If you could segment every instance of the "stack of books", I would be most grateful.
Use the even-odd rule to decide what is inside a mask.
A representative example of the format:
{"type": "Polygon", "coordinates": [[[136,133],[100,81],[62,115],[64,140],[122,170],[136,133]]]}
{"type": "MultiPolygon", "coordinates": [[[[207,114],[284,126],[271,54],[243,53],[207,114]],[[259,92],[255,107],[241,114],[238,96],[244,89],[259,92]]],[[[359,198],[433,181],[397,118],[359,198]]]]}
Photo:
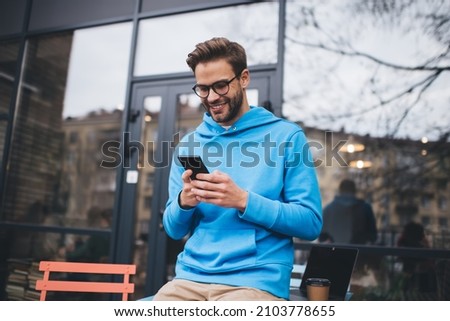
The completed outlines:
{"type": "Polygon", "coordinates": [[[36,301],[40,299],[40,291],[36,291],[35,289],[36,285],[36,281],[42,279],[43,277],[43,272],[39,271],[39,262],[32,262],[29,269],[28,278],[28,286],[26,290],[25,291],[25,295],[24,299],[28,301],[36,301]]]}
{"type": "Polygon", "coordinates": [[[39,270],[39,262],[33,262],[29,259],[8,259],[8,275],[6,287],[7,300],[15,301],[32,300],[39,300],[39,296],[40,292],[35,290],[36,280],[41,279],[43,274],[39,270]]]}

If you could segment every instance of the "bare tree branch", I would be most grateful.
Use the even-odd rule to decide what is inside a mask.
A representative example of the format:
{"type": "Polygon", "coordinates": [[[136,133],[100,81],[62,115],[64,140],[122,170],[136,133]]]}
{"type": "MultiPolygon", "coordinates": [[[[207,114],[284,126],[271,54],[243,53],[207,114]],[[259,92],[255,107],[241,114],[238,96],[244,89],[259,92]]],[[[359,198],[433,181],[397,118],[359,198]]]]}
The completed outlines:
{"type": "MultiPolygon", "coordinates": [[[[436,80],[443,71],[442,70],[438,70],[429,75],[425,78],[413,84],[406,89],[387,99],[382,99],[377,93],[376,95],[379,99],[379,103],[357,111],[353,111],[339,114],[333,113],[333,115],[324,115],[323,118],[327,118],[331,120],[334,120],[342,118],[346,118],[350,117],[359,116],[391,103],[396,100],[406,95],[413,93],[416,88],[422,86],[414,104],[416,104],[422,95],[425,90],[429,88],[432,83],[436,80]]],[[[373,89],[371,93],[375,93],[373,89]]]]}
{"type": "Polygon", "coordinates": [[[397,127],[396,125],[393,133],[391,133],[391,136],[395,136],[395,135],[398,131],[401,125],[413,108],[418,104],[421,99],[422,94],[425,92],[438,77],[441,72],[442,71],[439,71],[427,79],[417,95],[415,101],[411,104],[409,108],[405,109],[403,114],[402,116],[397,123],[397,127]]]}
{"type": "MultiPolygon", "coordinates": [[[[428,62],[425,64],[414,66],[406,66],[392,63],[382,60],[367,53],[356,51],[348,51],[338,48],[334,48],[328,47],[322,44],[317,44],[305,42],[295,39],[291,37],[287,37],[291,42],[307,47],[316,48],[342,55],[347,56],[361,57],[366,58],[378,64],[398,70],[415,71],[450,71],[450,66],[427,66],[428,62]]],[[[448,48],[446,52],[450,51],[448,48]]],[[[443,54],[439,55],[442,56],[443,54]]]]}

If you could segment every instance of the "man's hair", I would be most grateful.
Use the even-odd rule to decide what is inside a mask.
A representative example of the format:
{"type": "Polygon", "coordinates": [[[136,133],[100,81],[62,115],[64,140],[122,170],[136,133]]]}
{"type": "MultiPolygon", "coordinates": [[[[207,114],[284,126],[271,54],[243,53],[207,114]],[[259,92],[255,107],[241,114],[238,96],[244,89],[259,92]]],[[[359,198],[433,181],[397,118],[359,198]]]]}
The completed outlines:
{"type": "Polygon", "coordinates": [[[342,180],[339,186],[339,190],[340,194],[356,194],[356,186],[354,181],[349,179],[345,179],[343,180],[342,180]]]}
{"type": "Polygon", "coordinates": [[[193,51],[189,53],[186,62],[195,74],[195,69],[198,64],[209,62],[221,59],[225,59],[232,67],[235,74],[238,75],[247,67],[247,61],[245,49],[239,44],[235,42],[232,42],[226,38],[220,37],[216,37],[201,43],[198,43],[193,51]]]}

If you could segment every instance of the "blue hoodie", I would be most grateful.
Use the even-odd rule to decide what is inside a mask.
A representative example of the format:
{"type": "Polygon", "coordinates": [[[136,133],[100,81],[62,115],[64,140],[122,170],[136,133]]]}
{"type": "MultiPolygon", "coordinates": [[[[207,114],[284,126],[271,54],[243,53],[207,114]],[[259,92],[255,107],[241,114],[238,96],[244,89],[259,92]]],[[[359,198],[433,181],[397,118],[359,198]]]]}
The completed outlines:
{"type": "Polygon", "coordinates": [[[164,227],[170,238],[177,239],[190,235],[183,250],[178,257],[176,267],[176,278],[200,282],[252,287],[267,291],[278,297],[288,299],[290,279],[293,262],[293,237],[309,240],[317,239],[322,227],[322,214],[320,192],[307,140],[301,128],[293,123],[279,118],[263,108],[252,106],[230,129],[225,129],[215,122],[207,112],[204,116],[203,121],[195,131],[185,136],[177,147],[169,178],[169,198],[163,218],[164,227]],[[210,172],[218,170],[229,175],[239,187],[248,191],[248,203],[244,212],[231,208],[224,208],[203,202],[191,209],[182,209],[177,201],[182,188],[181,174],[185,171],[176,159],[176,155],[200,155],[210,172]]]}

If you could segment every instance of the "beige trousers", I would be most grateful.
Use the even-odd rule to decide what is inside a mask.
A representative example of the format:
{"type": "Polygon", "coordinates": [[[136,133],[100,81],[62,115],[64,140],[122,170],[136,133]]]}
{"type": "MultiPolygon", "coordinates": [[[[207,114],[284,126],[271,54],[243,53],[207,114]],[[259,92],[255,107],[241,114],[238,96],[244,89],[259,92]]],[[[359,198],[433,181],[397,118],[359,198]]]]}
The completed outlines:
{"type": "Polygon", "coordinates": [[[275,296],[267,292],[255,288],[245,287],[239,287],[216,284],[201,283],[184,280],[176,279],[167,283],[158,291],[154,297],[153,301],[284,301],[284,299],[275,296]]]}

